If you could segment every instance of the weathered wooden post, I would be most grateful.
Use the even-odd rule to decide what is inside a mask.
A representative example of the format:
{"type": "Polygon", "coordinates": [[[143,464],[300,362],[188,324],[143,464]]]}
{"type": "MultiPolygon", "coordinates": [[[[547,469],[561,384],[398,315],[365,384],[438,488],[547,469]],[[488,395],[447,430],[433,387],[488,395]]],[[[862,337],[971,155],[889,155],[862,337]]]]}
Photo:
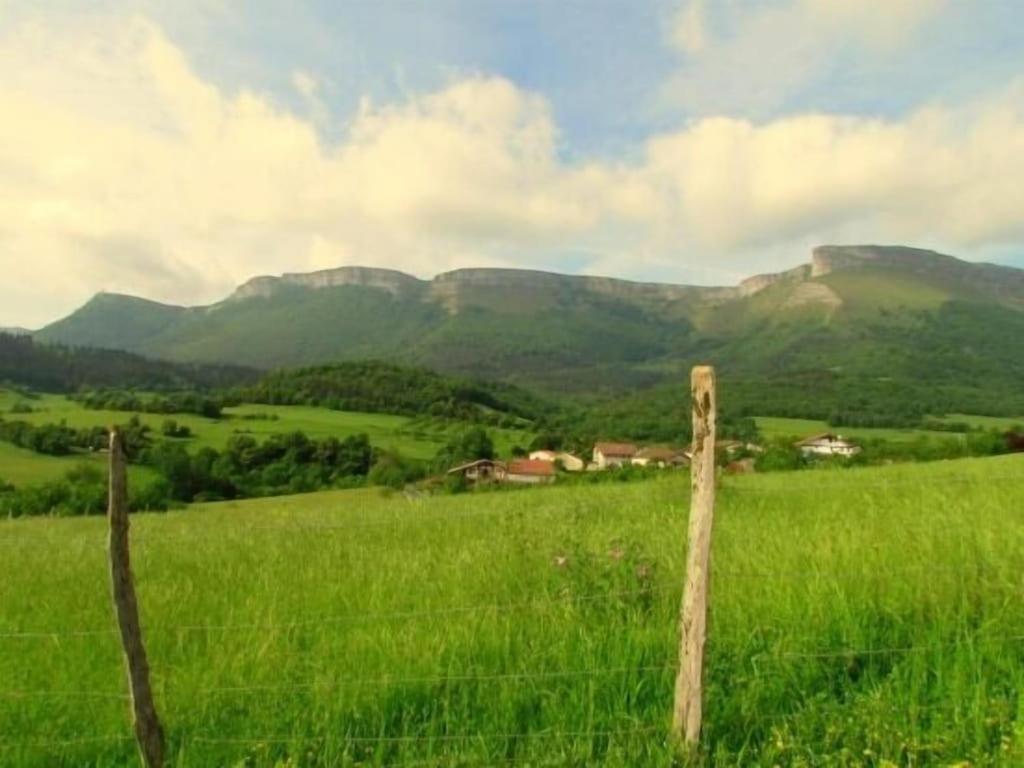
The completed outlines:
{"type": "Polygon", "coordinates": [[[688,536],[686,579],[681,607],[679,665],[676,682],[673,724],[673,733],[686,747],[692,749],[699,743],[702,722],[703,660],[706,637],[709,567],[715,496],[716,397],[714,368],[699,365],[692,370],[691,381],[693,432],[693,449],[691,465],[692,492],[688,536]]]}
{"type": "Polygon", "coordinates": [[[149,668],[143,641],[129,555],[129,528],[126,461],[122,435],[116,427],[110,431],[109,488],[109,548],[112,595],[122,641],[133,710],[134,728],[143,762],[149,768],[162,768],[164,760],[164,735],[154,704],[149,677],[149,668]]]}

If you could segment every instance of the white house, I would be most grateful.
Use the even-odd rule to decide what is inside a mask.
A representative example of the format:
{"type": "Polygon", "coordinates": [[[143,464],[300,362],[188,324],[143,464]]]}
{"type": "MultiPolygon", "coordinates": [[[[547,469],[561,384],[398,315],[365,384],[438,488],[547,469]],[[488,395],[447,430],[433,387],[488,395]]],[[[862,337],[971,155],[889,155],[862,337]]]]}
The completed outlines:
{"type": "Polygon", "coordinates": [[[529,460],[540,461],[553,462],[558,458],[559,452],[553,450],[544,449],[540,450],[536,450],[529,453],[529,460]]]}
{"type": "Polygon", "coordinates": [[[795,444],[805,456],[832,456],[851,457],[861,452],[860,447],[839,435],[830,433],[824,433],[806,438],[795,444]]]}
{"type": "Polygon", "coordinates": [[[565,452],[559,452],[556,457],[556,460],[561,462],[561,464],[566,471],[573,472],[578,472],[586,470],[586,462],[581,458],[571,453],[565,452]]]}
{"type": "Polygon", "coordinates": [[[586,462],[582,459],[568,452],[543,449],[530,452],[529,459],[533,461],[543,461],[551,463],[560,462],[562,467],[567,471],[572,472],[576,472],[583,471],[586,467],[586,462]]]}
{"type": "Polygon", "coordinates": [[[610,467],[618,467],[628,464],[637,453],[637,446],[632,444],[624,443],[600,442],[594,445],[593,456],[593,461],[599,469],[606,469],[610,467]]]}

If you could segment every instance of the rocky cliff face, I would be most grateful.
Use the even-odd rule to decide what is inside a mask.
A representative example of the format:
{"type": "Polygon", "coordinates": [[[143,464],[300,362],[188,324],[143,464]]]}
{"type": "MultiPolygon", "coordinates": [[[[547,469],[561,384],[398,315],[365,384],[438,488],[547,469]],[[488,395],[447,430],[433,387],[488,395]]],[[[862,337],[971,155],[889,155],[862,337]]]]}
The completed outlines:
{"type": "Polygon", "coordinates": [[[955,286],[959,291],[974,292],[980,297],[994,298],[1002,303],[1020,308],[1024,306],[1024,270],[986,263],[968,262],[935,251],[901,246],[820,246],[812,252],[811,277],[822,277],[841,270],[859,269],[870,266],[879,268],[896,270],[926,278],[931,281],[955,286]]]}
{"type": "Polygon", "coordinates": [[[291,286],[312,289],[320,289],[346,285],[355,285],[382,289],[396,295],[404,291],[420,289],[424,283],[415,277],[399,271],[356,266],[349,266],[309,273],[285,274],[280,277],[262,276],[253,278],[238,288],[229,300],[237,300],[270,296],[283,287],[291,286]]]}
{"type": "Polygon", "coordinates": [[[935,271],[935,270],[969,268],[974,265],[934,251],[900,246],[879,246],[875,245],[845,246],[826,245],[817,247],[812,252],[811,277],[819,277],[841,270],[858,268],[871,264],[908,269],[935,271]]]}
{"type": "Polygon", "coordinates": [[[770,273],[757,275],[742,281],[736,290],[737,297],[745,297],[753,295],[777,283],[788,282],[798,283],[805,281],[811,277],[812,269],[810,265],[801,265],[792,269],[777,273],[770,273]]]}
{"type": "Polygon", "coordinates": [[[461,288],[508,288],[527,290],[547,291],[564,287],[596,293],[620,299],[649,299],[667,301],[690,298],[700,294],[716,294],[730,289],[710,288],[660,283],[645,283],[598,276],[568,275],[539,271],[492,268],[494,269],[460,269],[438,275],[432,282],[432,292],[435,296],[448,297],[461,288]]]}
{"type": "Polygon", "coordinates": [[[541,271],[494,268],[459,269],[440,274],[428,282],[395,270],[350,266],[304,274],[288,274],[278,277],[255,277],[236,290],[229,301],[271,296],[278,290],[290,286],[317,289],[351,285],[379,288],[395,295],[426,291],[423,295],[454,309],[461,298],[478,289],[501,289],[510,291],[549,292],[565,289],[595,293],[617,299],[665,304],[681,301],[719,303],[751,296],[779,283],[800,284],[840,271],[875,266],[940,275],[965,284],[973,284],[998,293],[1005,293],[1004,281],[1009,281],[1013,293],[1024,291],[1024,271],[967,262],[934,251],[898,246],[857,245],[853,246],[824,245],[813,249],[810,262],[782,272],[756,275],[733,287],[713,287],[658,283],[645,283],[598,276],[566,275],[541,271]]]}

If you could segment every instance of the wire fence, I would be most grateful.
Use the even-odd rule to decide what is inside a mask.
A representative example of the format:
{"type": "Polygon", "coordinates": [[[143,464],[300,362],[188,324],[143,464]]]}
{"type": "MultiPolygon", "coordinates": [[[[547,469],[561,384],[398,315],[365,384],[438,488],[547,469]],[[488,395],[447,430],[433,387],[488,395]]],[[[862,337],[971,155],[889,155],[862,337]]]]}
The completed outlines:
{"type": "MultiPolygon", "coordinates": [[[[152,633],[181,635],[252,632],[285,632],[305,628],[352,624],[444,619],[462,615],[516,614],[551,607],[597,604],[657,595],[678,599],[682,588],[682,576],[632,589],[581,593],[561,592],[516,602],[493,601],[405,610],[308,615],[289,620],[156,625],[148,629],[152,633]]],[[[319,678],[264,684],[220,685],[181,688],[190,698],[274,695],[282,693],[467,683],[497,684],[621,677],[665,678],[678,672],[677,664],[623,665],[573,669],[538,669],[503,671],[447,671],[439,674],[319,678]]],[[[931,653],[972,644],[1015,644],[1024,642],[1024,634],[977,631],[948,641],[874,647],[776,648],[751,652],[748,659],[756,675],[769,674],[771,665],[931,653]]],[[[585,730],[547,730],[508,732],[336,736],[346,745],[416,745],[554,740],[577,741],[646,736],[665,732],[665,725],[633,725],[621,728],[585,730]]],[[[470,510],[463,513],[410,516],[388,520],[298,524],[288,523],[247,526],[244,531],[288,535],[347,533],[420,524],[441,524],[463,519],[486,520],[507,513],[500,509],[470,510]]],[[[799,568],[715,569],[713,577],[716,582],[789,578],[794,580],[835,579],[848,574],[846,569],[816,569],[805,565],[799,568]]],[[[117,637],[118,628],[86,626],[43,629],[21,628],[0,629],[0,640],[49,642],[69,639],[117,637]]],[[[0,689],[0,699],[108,700],[122,702],[132,698],[122,691],[69,689],[0,689]]],[[[325,737],[283,734],[230,736],[218,734],[182,735],[184,741],[229,747],[273,744],[322,743],[325,737]]],[[[133,741],[131,735],[117,735],[17,741],[0,740],[0,750],[57,750],[99,744],[116,744],[133,741]]],[[[971,579],[988,567],[983,561],[972,564],[906,563],[889,567],[884,575],[917,574],[958,574],[971,579]]],[[[836,490],[856,491],[863,496],[883,494],[892,487],[921,486],[918,479],[883,481],[866,488],[847,478],[822,484],[836,490]]],[[[952,476],[929,479],[929,483],[953,486],[1004,484],[1009,488],[1024,481],[1024,474],[978,478],[952,476]]],[[[722,498],[810,492],[821,493],[822,488],[748,488],[729,481],[721,488],[722,498]]],[[[209,538],[211,531],[197,527],[192,531],[143,531],[135,540],[141,543],[209,538]]],[[[0,543],[64,544],[51,536],[17,536],[0,538],[0,543]]],[[[163,690],[174,690],[174,669],[153,665],[158,676],[167,669],[163,690]]],[[[106,546],[106,536],[82,536],[76,540],[84,546],[106,546]]],[[[444,755],[425,761],[403,761],[403,765],[436,765],[452,756],[444,755]]],[[[946,705],[912,704],[916,710],[949,709],[946,705]]],[[[780,628],[754,627],[750,635],[774,632],[780,628]]],[[[778,714],[762,718],[754,713],[751,720],[778,721],[778,714]]]]}
{"type": "MultiPolygon", "coordinates": [[[[210,624],[187,624],[153,627],[151,631],[166,633],[196,633],[258,631],[268,632],[360,622],[432,619],[462,614],[501,613],[524,611],[547,606],[597,603],[678,591],[677,585],[661,584],[636,589],[579,594],[568,592],[524,601],[507,603],[491,602],[417,610],[341,614],[337,615],[323,614],[286,622],[253,622],[210,624]]],[[[118,635],[117,628],[88,628],[64,630],[11,631],[0,632],[0,639],[13,640],[47,640],[118,635]]]]}

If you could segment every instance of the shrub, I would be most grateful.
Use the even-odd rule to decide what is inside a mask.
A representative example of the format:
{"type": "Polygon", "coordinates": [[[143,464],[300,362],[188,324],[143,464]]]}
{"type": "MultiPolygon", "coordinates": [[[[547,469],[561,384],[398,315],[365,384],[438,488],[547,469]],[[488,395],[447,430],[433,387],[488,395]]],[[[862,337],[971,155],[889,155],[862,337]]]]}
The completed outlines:
{"type": "Polygon", "coordinates": [[[394,489],[401,489],[411,483],[421,479],[425,474],[423,466],[419,463],[406,459],[397,452],[380,452],[377,456],[374,464],[367,477],[369,483],[394,489]]]}

